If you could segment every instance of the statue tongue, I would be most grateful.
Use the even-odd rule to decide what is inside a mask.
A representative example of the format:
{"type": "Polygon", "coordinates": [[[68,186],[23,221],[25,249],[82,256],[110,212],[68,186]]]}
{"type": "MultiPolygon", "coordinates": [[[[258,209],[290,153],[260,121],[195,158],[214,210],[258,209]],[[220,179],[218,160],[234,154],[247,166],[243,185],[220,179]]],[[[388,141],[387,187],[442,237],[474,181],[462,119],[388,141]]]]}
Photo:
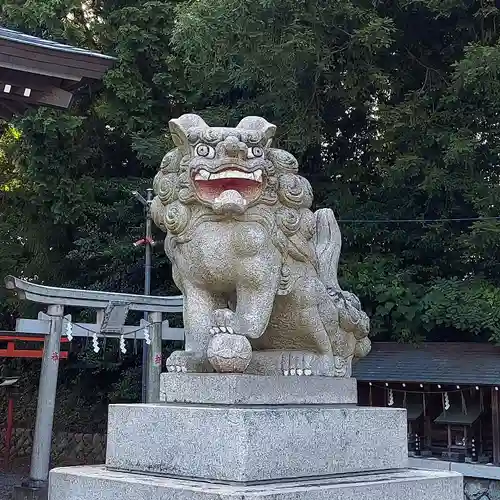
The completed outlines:
{"type": "Polygon", "coordinates": [[[230,214],[242,214],[245,210],[247,203],[246,199],[236,190],[225,190],[214,200],[213,204],[213,208],[216,213],[223,214],[225,213],[230,214]]]}

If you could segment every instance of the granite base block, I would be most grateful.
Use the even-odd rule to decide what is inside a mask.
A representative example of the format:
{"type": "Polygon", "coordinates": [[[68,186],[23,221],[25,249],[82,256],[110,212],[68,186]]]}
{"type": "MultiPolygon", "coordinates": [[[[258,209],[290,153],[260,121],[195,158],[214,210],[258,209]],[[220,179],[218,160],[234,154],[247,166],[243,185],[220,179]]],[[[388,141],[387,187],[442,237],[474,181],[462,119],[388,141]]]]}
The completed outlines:
{"type": "Polygon", "coordinates": [[[161,376],[160,401],[174,403],[191,403],[237,405],[274,405],[297,404],[357,404],[357,386],[355,378],[320,377],[316,376],[262,376],[242,374],[229,374],[163,373],[161,376]]]}
{"type": "Polygon", "coordinates": [[[50,474],[50,483],[49,500],[143,500],[147,499],[166,500],[351,500],[463,500],[463,480],[461,475],[450,472],[432,472],[412,470],[331,478],[274,483],[253,486],[229,485],[157,477],[109,471],[102,467],[77,467],[54,469],[50,474]]]}
{"type": "Polygon", "coordinates": [[[327,406],[323,405],[233,407],[212,405],[142,404],[109,405],[106,466],[119,470],[133,471],[209,480],[247,482],[404,468],[408,461],[406,435],[407,431],[406,410],[402,409],[327,406]]]}

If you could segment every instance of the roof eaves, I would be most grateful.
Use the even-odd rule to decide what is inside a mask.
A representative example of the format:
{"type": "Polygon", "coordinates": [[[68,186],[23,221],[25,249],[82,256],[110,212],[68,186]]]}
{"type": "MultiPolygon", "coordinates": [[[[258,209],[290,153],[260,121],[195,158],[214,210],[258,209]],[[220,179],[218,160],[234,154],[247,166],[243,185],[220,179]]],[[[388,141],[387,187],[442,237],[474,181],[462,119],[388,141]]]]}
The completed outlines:
{"type": "Polygon", "coordinates": [[[63,44],[49,40],[43,39],[5,28],[0,27],[0,38],[6,40],[26,45],[33,46],[53,51],[84,55],[111,61],[116,61],[115,57],[81,48],[63,44]]]}

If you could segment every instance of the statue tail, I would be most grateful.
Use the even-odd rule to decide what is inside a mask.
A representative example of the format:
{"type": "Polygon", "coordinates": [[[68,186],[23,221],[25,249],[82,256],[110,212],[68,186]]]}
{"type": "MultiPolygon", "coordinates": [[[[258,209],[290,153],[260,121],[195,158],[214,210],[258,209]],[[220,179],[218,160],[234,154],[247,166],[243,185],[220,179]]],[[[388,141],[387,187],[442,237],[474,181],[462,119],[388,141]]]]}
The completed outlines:
{"type": "Polygon", "coordinates": [[[327,288],[331,288],[336,291],[340,291],[337,274],[341,248],[341,236],[340,229],[333,212],[331,209],[321,209],[315,212],[316,222],[316,230],[314,242],[318,263],[319,278],[327,288]]]}
{"type": "MultiPolygon", "coordinates": [[[[315,212],[316,222],[316,232],[314,242],[318,263],[319,278],[327,288],[334,292],[340,293],[344,299],[349,301],[350,311],[349,317],[356,312],[355,318],[359,320],[363,316],[369,321],[361,310],[361,305],[358,298],[353,294],[341,290],[338,280],[338,267],[341,249],[341,235],[339,226],[332,210],[330,209],[321,209],[315,212]]],[[[363,329],[356,328],[356,332],[350,332],[345,334],[354,336],[355,342],[354,358],[360,358],[364,357],[371,351],[371,343],[368,337],[369,326],[363,329]]],[[[343,311],[347,314],[348,308],[343,311]]]]}

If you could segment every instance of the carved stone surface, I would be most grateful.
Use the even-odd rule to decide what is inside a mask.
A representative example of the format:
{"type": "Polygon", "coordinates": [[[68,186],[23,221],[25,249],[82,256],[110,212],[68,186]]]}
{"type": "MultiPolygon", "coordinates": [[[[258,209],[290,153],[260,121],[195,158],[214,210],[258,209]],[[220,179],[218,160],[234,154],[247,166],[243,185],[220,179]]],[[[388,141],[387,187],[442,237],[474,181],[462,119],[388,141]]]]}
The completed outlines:
{"type": "Polygon", "coordinates": [[[207,353],[208,359],[217,372],[242,373],[247,369],[252,357],[252,348],[250,343],[246,337],[239,335],[228,333],[217,333],[211,339],[208,346],[207,353]]]}
{"type": "Polygon", "coordinates": [[[464,500],[500,500],[500,481],[492,481],[484,479],[470,478],[464,478],[464,500]]]}
{"type": "Polygon", "coordinates": [[[160,394],[160,401],[171,403],[216,404],[225,405],[295,405],[302,404],[317,405],[321,404],[336,405],[357,405],[357,387],[356,380],[352,378],[319,377],[315,376],[305,377],[264,376],[260,375],[238,374],[165,373],[164,373],[161,375],[160,394]]]}
{"type": "Polygon", "coordinates": [[[332,211],[328,209],[311,212],[313,196],[309,182],[298,174],[298,161],[288,152],[270,147],[276,127],[260,117],[246,117],[234,128],[209,127],[198,115],[188,114],[170,122],[170,128],[176,148],[165,156],[154,182],[156,196],[152,205],[152,214],[156,224],[166,232],[165,250],[172,263],[174,280],[184,296],[185,351],[174,352],[167,361],[168,371],[205,372],[216,370],[242,371],[244,363],[240,359],[242,344],[231,342],[224,345],[223,356],[208,357],[207,353],[212,336],[220,333],[243,336],[250,340],[253,352],[247,372],[256,374],[315,375],[350,377],[353,357],[366,355],[370,351],[369,321],[356,296],[340,289],[337,273],[341,244],[339,227],[332,211]]]}
{"type": "Polygon", "coordinates": [[[403,468],[407,466],[408,457],[406,437],[407,429],[405,409],[345,407],[331,405],[239,406],[188,404],[129,404],[125,405],[111,405],[109,409],[106,465],[116,469],[218,481],[231,481],[246,482],[321,476],[403,468]]]}
{"type": "Polygon", "coordinates": [[[110,471],[102,467],[88,467],[54,469],[50,475],[50,500],[191,500],[366,500],[463,500],[462,475],[450,472],[434,472],[411,470],[393,471],[374,474],[361,474],[354,476],[274,483],[267,483],[263,485],[231,485],[184,480],[110,471]]]}

